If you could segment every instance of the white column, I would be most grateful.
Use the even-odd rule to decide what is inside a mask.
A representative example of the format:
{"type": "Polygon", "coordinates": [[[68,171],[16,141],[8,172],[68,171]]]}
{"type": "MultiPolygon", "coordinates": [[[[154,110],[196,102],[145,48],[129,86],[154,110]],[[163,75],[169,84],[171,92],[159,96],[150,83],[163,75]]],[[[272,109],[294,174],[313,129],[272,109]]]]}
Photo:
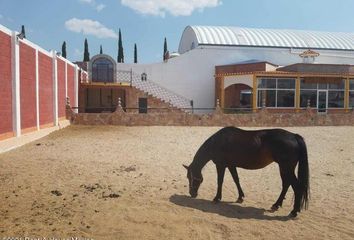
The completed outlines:
{"type": "Polygon", "coordinates": [[[54,126],[58,126],[59,123],[58,118],[58,83],[57,64],[57,60],[56,51],[52,51],[52,55],[53,71],[53,110],[54,122],[54,126]]]}
{"type": "Polygon", "coordinates": [[[39,106],[39,66],[38,53],[38,49],[36,49],[36,113],[37,119],[36,117],[37,123],[37,130],[41,129],[40,128],[40,124],[39,117],[40,116],[39,111],[40,111],[39,106]]]}
{"type": "MultiPolygon", "coordinates": [[[[77,65],[75,65],[74,70],[75,77],[74,78],[74,88],[75,100],[72,104],[75,106],[73,107],[78,107],[78,102],[79,88],[78,86],[79,82],[78,84],[79,79],[78,77],[79,69],[77,65]]],[[[73,110],[76,111],[74,112],[78,113],[78,108],[77,108],[73,110]]]]}
{"type": "Polygon", "coordinates": [[[15,32],[12,32],[12,84],[12,103],[13,109],[12,107],[13,113],[13,130],[16,137],[22,136],[21,135],[21,121],[20,100],[20,65],[19,44],[19,40],[17,36],[15,36],[19,33],[15,32]]]}
{"type": "Polygon", "coordinates": [[[67,76],[67,65],[68,65],[66,61],[65,62],[65,97],[68,97],[68,91],[67,76]]]}

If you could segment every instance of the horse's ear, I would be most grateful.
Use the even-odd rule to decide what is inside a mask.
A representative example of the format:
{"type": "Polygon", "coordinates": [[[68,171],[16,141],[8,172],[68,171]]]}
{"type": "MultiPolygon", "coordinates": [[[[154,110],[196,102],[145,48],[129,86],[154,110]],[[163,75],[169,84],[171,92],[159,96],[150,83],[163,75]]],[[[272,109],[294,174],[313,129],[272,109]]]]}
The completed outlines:
{"type": "Polygon", "coordinates": [[[189,167],[183,164],[183,167],[187,169],[188,171],[189,167]]]}

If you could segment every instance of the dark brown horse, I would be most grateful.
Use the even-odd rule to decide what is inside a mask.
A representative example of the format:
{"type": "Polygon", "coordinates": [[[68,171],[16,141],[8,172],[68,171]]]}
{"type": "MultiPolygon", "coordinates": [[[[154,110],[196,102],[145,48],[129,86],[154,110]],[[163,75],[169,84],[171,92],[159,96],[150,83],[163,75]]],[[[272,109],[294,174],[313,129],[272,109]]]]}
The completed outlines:
{"type": "Polygon", "coordinates": [[[298,212],[302,209],[307,208],[309,195],[309,169],[306,144],[301,136],[282,129],[272,129],[266,130],[248,131],[233,127],[225,127],[214,134],[204,142],[195,155],[192,163],[188,166],[183,165],[187,170],[187,177],[189,181],[189,192],[192,198],[197,197],[198,190],[203,180],[201,169],[211,160],[215,163],[217,171],[217,180],[218,186],[216,195],[213,201],[217,202],[221,200],[222,196],[222,186],[224,177],[225,169],[228,168],[238,189],[238,203],[243,203],[244,194],[240,185],[236,167],[247,169],[261,169],[273,162],[278,163],[282,182],[282,190],[278,199],[272,206],[272,210],[277,210],[282,204],[289,187],[291,185],[295,194],[294,207],[290,214],[291,217],[296,217],[298,212]],[[298,162],[298,178],[295,174],[295,169],[298,162]]]}

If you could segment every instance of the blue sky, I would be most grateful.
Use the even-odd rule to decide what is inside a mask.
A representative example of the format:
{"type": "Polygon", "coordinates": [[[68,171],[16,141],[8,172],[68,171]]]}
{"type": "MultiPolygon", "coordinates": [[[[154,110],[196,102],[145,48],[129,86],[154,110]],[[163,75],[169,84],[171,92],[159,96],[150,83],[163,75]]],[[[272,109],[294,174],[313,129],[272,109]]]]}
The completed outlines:
{"type": "Polygon", "coordinates": [[[236,26],[245,27],[312,30],[342,32],[354,32],[354,0],[232,0],[93,0],[0,0],[0,23],[12,30],[20,30],[21,25],[25,25],[27,38],[44,48],[48,50],[53,49],[60,51],[63,40],[67,42],[68,58],[73,61],[80,61],[83,57],[84,38],[88,38],[90,57],[98,53],[100,44],[104,47],[102,51],[117,59],[117,34],[119,27],[122,31],[125,62],[133,63],[133,47],[136,42],[138,49],[138,60],[141,64],[162,61],[163,41],[165,36],[167,39],[169,52],[177,51],[180,38],[184,28],[188,25],[236,26]]]}

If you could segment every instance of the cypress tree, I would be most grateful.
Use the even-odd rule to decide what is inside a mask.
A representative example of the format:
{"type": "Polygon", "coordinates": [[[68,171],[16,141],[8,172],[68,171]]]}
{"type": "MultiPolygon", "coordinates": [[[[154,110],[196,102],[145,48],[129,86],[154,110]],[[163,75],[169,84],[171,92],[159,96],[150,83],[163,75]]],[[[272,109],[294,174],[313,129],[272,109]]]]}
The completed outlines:
{"type": "Polygon", "coordinates": [[[67,57],[66,46],[66,42],[64,41],[62,45],[62,57],[65,58],[67,57]]]}
{"type": "Polygon", "coordinates": [[[21,29],[21,33],[20,34],[24,37],[22,38],[26,38],[25,29],[24,25],[22,25],[21,29]]]}
{"type": "Polygon", "coordinates": [[[100,45],[100,54],[103,54],[102,45],[100,45]]]}
{"type": "Polygon", "coordinates": [[[134,63],[137,63],[138,62],[137,57],[137,46],[138,45],[134,44],[134,63]]]}
{"type": "Polygon", "coordinates": [[[164,40],[164,44],[163,57],[164,62],[166,59],[166,54],[168,50],[167,45],[167,41],[165,36],[164,40]]]}
{"type": "Polygon", "coordinates": [[[84,57],[83,61],[85,62],[90,61],[90,59],[88,47],[88,43],[86,38],[85,37],[84,48],[84,57]]]}
{"type": "Polygon", "coordinates": [[[121,31],[119,28],[119,32],[118,47],[118,55],[117,62],[122,63],[124,63],[124,52],[123,48],[122,39],[121,31]]]}

